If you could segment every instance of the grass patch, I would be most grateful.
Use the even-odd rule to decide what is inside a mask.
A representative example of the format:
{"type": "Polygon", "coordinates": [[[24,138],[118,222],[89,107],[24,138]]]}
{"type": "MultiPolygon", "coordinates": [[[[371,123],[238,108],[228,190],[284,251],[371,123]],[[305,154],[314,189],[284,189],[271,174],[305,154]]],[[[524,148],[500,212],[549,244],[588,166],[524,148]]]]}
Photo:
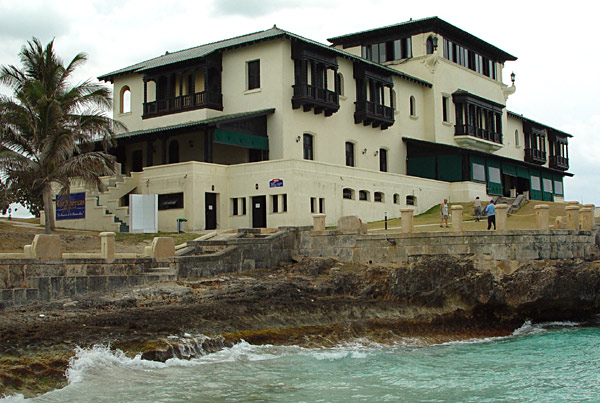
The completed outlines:
{"type": "MultiPolygon", "coordinates": [[[[557,216],[563,217],[563,222],[566,215],[565,209],[566,203],[539,201],[526,201],[517,213],[509,215],[507,221],[507,230],[526,229],[535,229],[536,222],[534,206],[544,204],[549,206],[550,224],[552,226],[557,216]]],[[[440,203],[421,214],[414,217],[413,221],[415,226],[413,231],[417,232],[440,231],[451,231],[451,229],[444,228],[440,228],[440,203]]],[[[463,206],[463,227],[465,231],[476,230],[487,230],[487,219],[484,215],[479,222],[475,222],[473,215],[473,206],[471,202],[464,202],[462,203],[449,203],[449,206],[459,205],[463,206]]],[[[395,233],[400,232],[401,218],[388,219],[388,233],[395,233]]],[[[368,223],[369,230],[375,233],[381,231],[385,226],[384,220],[368,223]]],[[[483,209],[488,203],[482,203],[483,209]]],[[[451,224],[452,219],[447,220],[451,224]]]]}

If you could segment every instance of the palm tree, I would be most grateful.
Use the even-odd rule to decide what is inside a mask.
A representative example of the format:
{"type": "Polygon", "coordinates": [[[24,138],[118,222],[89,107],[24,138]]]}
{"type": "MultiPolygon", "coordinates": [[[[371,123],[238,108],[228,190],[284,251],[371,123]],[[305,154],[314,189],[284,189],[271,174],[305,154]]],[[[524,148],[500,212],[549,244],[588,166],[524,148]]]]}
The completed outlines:
{"type": "Polygon", "coordinates": [[[73,85],[69,82],[75,69],[87,60],[87,55],[78,53],[68,65],[64,66],[62,60],[55,54],[52,41],[44,48],[39,39],[33,38],[20,50],[19,57],[23,67],[5,66],[0,67],[0,83],[12,89],[12,96],[0,96],[0,171],[8,183],[17,186],[29,186],[33,190],[42,193],[45,216],[45,232],[50,233],[55,227],[53,208],[53,184],[57,184],[61,195],[68,197],[70,180],[76,176],[86,183],[102,190],[100,176],[114,174],[114,157],[105,152],[113,139],[113,129],[117,123],[104,113],[111,109],[112,101],[110,90],[89,80],[73,85]]]}

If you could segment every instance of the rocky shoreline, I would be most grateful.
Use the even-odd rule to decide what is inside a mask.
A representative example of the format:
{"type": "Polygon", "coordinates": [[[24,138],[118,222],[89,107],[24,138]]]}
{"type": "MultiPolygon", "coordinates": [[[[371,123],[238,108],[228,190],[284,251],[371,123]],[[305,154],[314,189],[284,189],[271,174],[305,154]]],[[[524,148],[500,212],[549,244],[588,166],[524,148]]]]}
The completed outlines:
{"type": "Polygon", "coordinates": [[[174,356],[188,357],[213,352],[243,340],[253,344],[299,345],[310,347],[330,346],[361,337],[378,343],[393,343],[404,338],[418,338],[424,344],[479,337],[507,335],[527,321],[540,322],[556,320],[585,321],[600,312],[600,262],[576,260],[539,260],[497,264],[483,268],[475,258],[437,256],[421,258],[410,264],[398,266],[343,264],[332,258],[313,258],[271,269],[258,270],[189,282],[162,283],[126,290],[107,296],[92,295],[76,299],[2,311],[0,325],[0,395],[17,393],[32,396],[66,385],[65,372],[77,346],[88,348],[96,344],[105,344],[133,356],[140,353],[146,359],[163,361],[174,356]],[[179,339],[189,346],[186,336],[202,336],[202,340],[192,349],[176,348],[179,339]]]}

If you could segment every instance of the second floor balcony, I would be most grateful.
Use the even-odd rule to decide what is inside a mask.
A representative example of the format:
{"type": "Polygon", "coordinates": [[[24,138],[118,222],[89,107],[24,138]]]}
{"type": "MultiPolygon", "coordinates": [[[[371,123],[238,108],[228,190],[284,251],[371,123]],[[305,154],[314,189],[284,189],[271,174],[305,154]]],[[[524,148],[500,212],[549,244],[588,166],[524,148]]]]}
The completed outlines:
{"type": "Polygon", "coordinates": [[[567,170],[569,167],[569,159],[566,157],[555,155],[554,156],[550,156],[550,158],[549,163],[551,168],[553,168],[563,170],[567,170]]]}
{"type": "Polygon", "coordinates": [[[305,112],[314,109],[314,114],[320,114],[322,111],[326,116],[330,116],[339,110],[339,95],[334,91],[328,89],[307,84],[295,84],[293,87],[293,92],[292,105],[295,110],[302,107],[305,112]]]}
{"type": "Polygon", "coordinates": [[[361,122],[365,125],[370,125],[373,127],[380,127],[381,129],[385,129],[394,124],[394,110],[392,107],[369,101],[356,102],[355,123],[359,123],[361,122]]]}
{"type": "Polygon", "coordinates": [[[207,91],[203,91],[192,94],[172,97],[149,102],[145,102],[143,110],[143,117],[146,118],[190,110],[206,108],[222,110],[223,106],[222,98],[222,94],[215,92],[207,91]]]}
{"type": "Polygon", "coordinates": [[[525,161],[528,162],[541,165],[546,163],[546,151],[541,150],[533,148],[525,148],[524,153],[525,151],[525,161]]]}
{"type": "Polygon", "coordinates": [[[493,131],[477,127],[473,125],[463,124],[456,124],[455,127],[455,136],[461,136],[466,135],[496,143],[502,144],[502,133],[498,133],[493,131]]]}

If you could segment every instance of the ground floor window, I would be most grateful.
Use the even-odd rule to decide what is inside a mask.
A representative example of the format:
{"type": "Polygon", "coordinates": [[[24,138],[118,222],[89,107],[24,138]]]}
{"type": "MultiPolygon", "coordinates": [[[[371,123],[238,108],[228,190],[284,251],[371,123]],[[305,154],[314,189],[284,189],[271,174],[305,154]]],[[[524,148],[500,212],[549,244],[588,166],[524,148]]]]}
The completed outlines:
{"type": "Polygon", "coordinates": [[[384,202],[384,193],[380,192],[375,192],[374,195],[374,202],[384,202]]]}
{"type": "Polygon", "coordinates": [[[232,198],[231,201],[232,211],[232,215],[235,216],[241,215],[242,216],[247,214],[246,209],[246,198],[232,198]]]}
{"type": "Polygon", "coordinates": [[[417,201],[416,196],[412,195],[407,195],[406,198],[406,205],[413,206],[415,206],[417,201]]]}
{"type": "Polygon", "coordinates": [[[353,199],[355,198],[354,194],[354,190],[349,188],[344,188],[343,191],[343,198],[346,199],[353,199]]]}
{"type": "Polygon", "coordinates": [[[287,212],[287,194],[280,194],[278,195],[272,195],[271,198],[271,210],[274,214],[275,213],[287,212]]]}
{"type": "Polygon", "coordinates": [[[158,194],[158,210],[179,209],[184,208],[184,202],[183,193],[173,193],[169,194],[158,194]]]}

